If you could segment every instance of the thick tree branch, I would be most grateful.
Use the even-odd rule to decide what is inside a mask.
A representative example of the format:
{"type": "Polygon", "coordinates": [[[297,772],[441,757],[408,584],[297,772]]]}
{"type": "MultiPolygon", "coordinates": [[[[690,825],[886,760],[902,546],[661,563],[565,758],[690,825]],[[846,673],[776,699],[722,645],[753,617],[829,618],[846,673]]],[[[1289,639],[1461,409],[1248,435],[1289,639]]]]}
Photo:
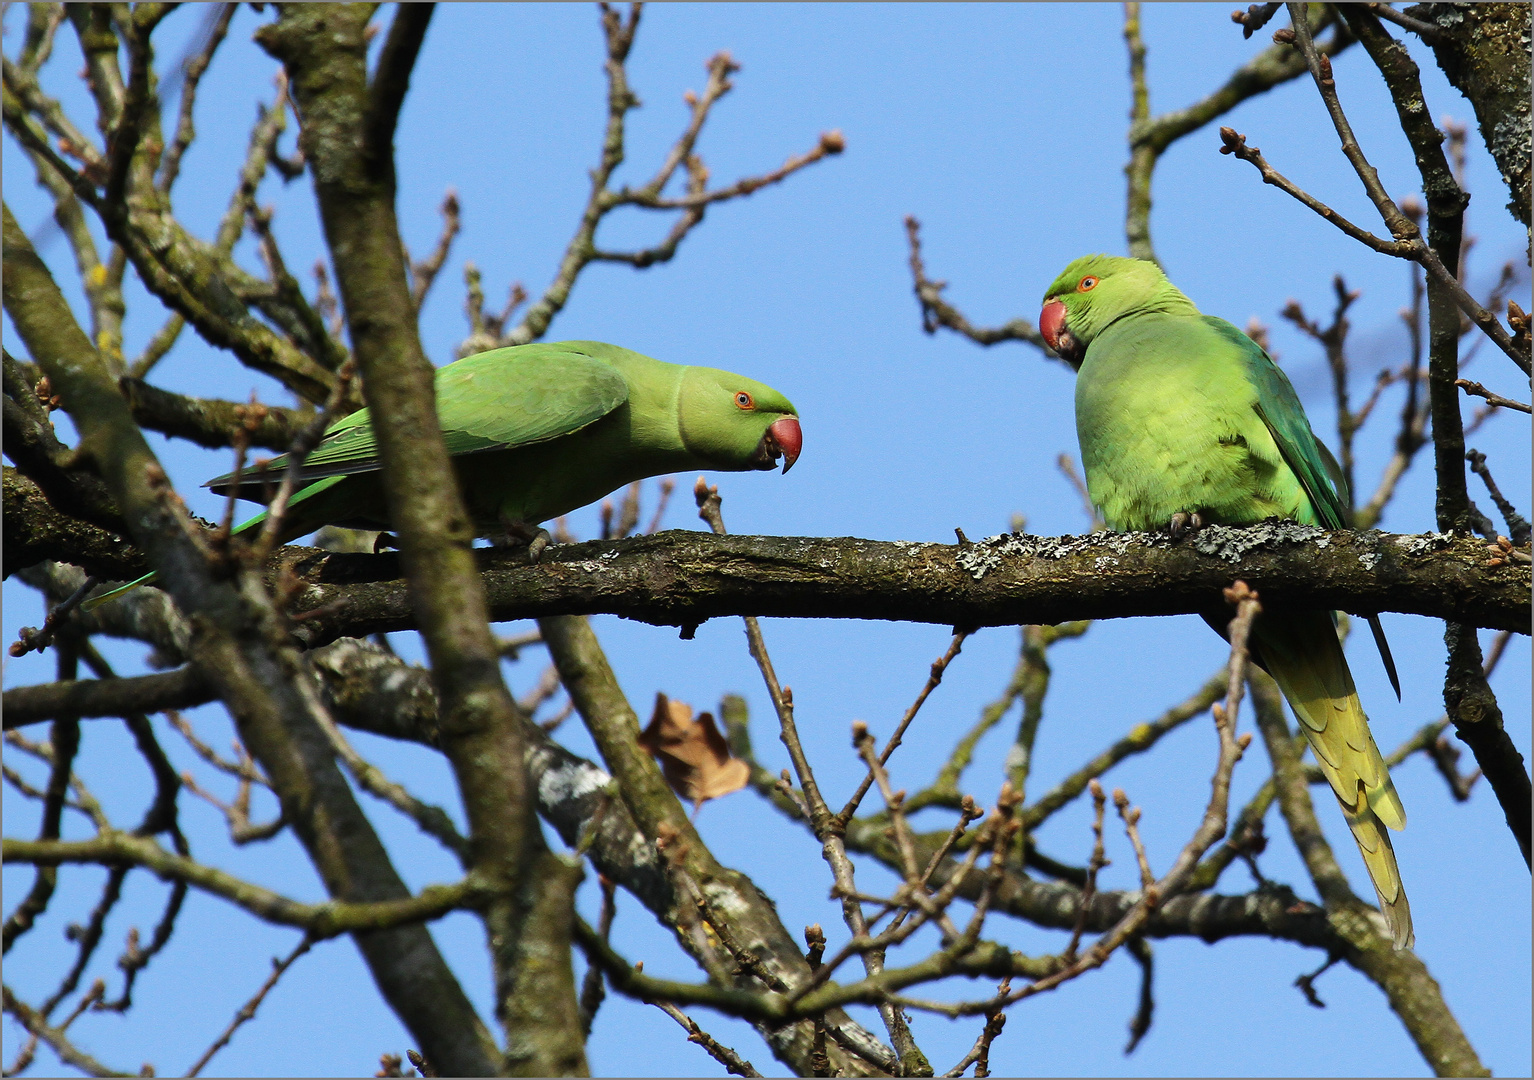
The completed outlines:
{"type": "MultiPolygon", "coordinates": [[[[470,556],[472,533],[436,417],[433,367],[421,345],[395,208],[395,178],[390,145],[398,108],[430,11],[400,9],[373,88],[367,86],[365,30],[372,7],[298,6],[281,8],[279,20],[258,30],[257,41],[285,65],[303,121],[301,136],[369,408],[375,418],[384,487],[442,706],[439,729],[442,748],[453,766],[470,826],[472,865],[496,892],[483,909],[493,959],[497,1012],[508,1037],[501,1068],[536,1075],[563,1075],[587,1070],[569,951],[571,897],[581,871],[546,848],[526,775],[523,718],[500,676],[499,655],[487,621],[483,587],[470,556]]],[[[464,1071],[427,1054],[443,1071],[464,1071]]]]}
{"type": "MultiPolygon", "coordinates": [[[[522,553],[480,548],[475,553],[494,621],[562,614],[616,614],[658,625],[688,626],[721,616],[886,619],[971,627],[1197,613],[1236,575],[1286,601],[1364,613],[1392,610],[1528,634],[1529,566],[1520,559],[1499,559],[1478,539],[1380,533],[1329,533],[1283,522],[1236,529],[1213,526],[1192,542],[1175,543],[1161,534],[1096,534],[1079,537],[1000,537],[966,547],[839,538],[713,536],[676,530],[643,537],[552,546],[535,566],[522,553]]],[[[269,572],[296,574],[303,640],[314,646],[342,637],[418,628],[395,556],[339,553],[286,546],[269,572]]],[[[140,555],[112,555],[113,538],[57,515],[56,525],[29,520],[39,531],[25,550],[31,561],[52,557],[125,579],[150,568],[140,555]]],[[[6,529],[22,517],[35,486],[7,472],[6,529]]]]}
{"type": "Polygon", "coordinates": [[[1469,746],[1498,799],[1509,827],[1527,864],[1531,857],[1531,819],[1534,815],[1534,792],[1525,762],[1504,727],[1503,715],[1484,671],[1479,643],[1473,629],[1452,621],[1445,627],[1445,640],[1448,651],[1448,667],[1444,688],[1445,707],[1459,738],[1469,746]]]}
{"type": "MultiPolygon", "coordinates": [[[[886,619],[971,627],[1200,612],[1238,575],[1277,601],[1361,612],[1397,611],[1528,633],[1529,566],[1517,561],[1490,566],[1484,543],[1475,539],[1345,532],[1331,533],[1285,522],[1236,529],[1209,527],[1185,544],[1158,534],[1110,534],[1057,538],[1015,535],[959,546],[835,538],[717,537],[677,530],[631,539],[552,546],[533,567],[520,552],[477,550],[492,618],[498,621],[546,615],[610,613],[660,625],[688,626],[725,615],[886,619]]],[[[342,555],[289,547],[282,562],[305,585],[296,602],[315,613],[300,630],[311,643],[418,626],[392,556],[342,555]]]]}
{"type": "Polygon", "coordinates": [[[41,488],[50,503],[62,513],[106,529],[125,532],[126,526],[101,480],[77,467],[82,463],[57,438],[45,408],[39,400],[37,390],[45,385],[35,378],[36,368],[16,361],[7,353],[4,357],[4,381],[3,424],[5,453],[30,480],[41,488]]]}
{"type": "Polygon", "coordinates": [[[0,524],[3,528],[3,576],[7,578],[18,571],[45,561],[62,558],[106,580],[131,580],[147,571],[149,565],[143,551],[123,539],[120,533],[89,524],[60,511],[37,484],[14,467],[8,465],[3,468],[4,511],[0,516],[0,524]]]}
{"type": "MultiPolygon", "coordinates": [[[[683,869],[720,912],[728,912],[729,933],[754,956],[767,976],[793,987],[809,980],[809,967],[769,901],[747,877],[720,864],[706,846],[651,756],[638,743],[640,724],[585,618],[561,617],[540,620],[540,628],[568,692],[617,782],[615,788],[643,846],[654,852],[656,840],[664,834],[683,869]]],[[[669,880],[665,907],[656,913],[677,932],[678,940],[720,985],[760,989],[762,985],[748,971],[733,972],[710,950],[700,950],[694,937],[680,930],[692,916],[686,897],[678,897],[669,880]]],[[[799,1072],[808,1066],[813,1040],[812,1024],[802,1023],[789,1026],[765,1026],[760,1031],[777,1056],[799,1072]]],[[[869,1052],[879,1053],[879,1043],[845,1016],[833,1014],[825,1019],[848,1037],[870,1044],[869,1052]]],[[[832,1057],[843,1072],[864,1071],[858,1060],[835,1049],[832,1057]]]]}
{"type": "Polygon", "coordinates": [[[394,134],[400,111],[409,88],[410,77],[435,8],[431,3],[400,4],[379,57],[376,69],[368,89],[364,135],[372,169],[392,171],[394,134]]]}
{"type": "MultiPolygon", "coordinates": [[[[81,450],[95,462],[135,541],[142,545],[163,583],[196,629],[191,640],[194,661],[218,688],[247,746],[267,772],[293,826],[333,896],[346,901],[387,901],[409,895],[382,844],[353,797],[312,714],[323,705],[265,590],[247,575],[231,580],[226,568],[218,566],[134,422],[112,376],[75,321],[68,305],[7,207],[4,213],[4,305],[32,356],[44,370],[81,433],[81,450]]],[[[414,926],[361,933],[355,939],[383,993],[421,1040],[438,1046],[437,1060],[453,1057],[463,1074],[491,1071],[493,1058],[484,1055],[487,1034],[424,927],[414,926]]]]}
{"type": "MultiPolygon", "coordinates": [[[[1463,213],[1469,198],[1460,188],[1441,146],[1443,137],[1428,116],[1417,67],[1405,50],[1368,11],[1345,4],[1342,12],[1382,73],[1416,157],[1428,205],[1428,244],[1442,262],[1457,274],[1462,247],[1463,213]]],[[[1524,763],[1503,727],[1501,711],[1485,677],[1474,628],[1450,619],[1444,634],[1450,658],[1443,696],[1459,737],[1472,747],[1497,796],[1526,863],[1530,860],[1531,785],[1524,763]]],[[[1429,318],[1429,378],[1437,484],[1436,511],[1439,528],[1470,531],[1473,521],[1465,468],[1466,454],[1460,403],[1460,316],[1454,290],[1430,274],[1427,283],[1429,318]]]]}
{"type": "Polygon", "coordinates": [[[290,449],[297,435],[313,418],[313,414],[290,408],[182,395],[149,384],[138,378],[126,377],[119,382],[135,420],[143,427],[173,437],[185,439],[201,446],[217,449],[233,445],[235,430],[243,430],[247,445],[285,452],[290,449]]]}
{"type": "Polygon", "coordinates": [[[1528,228],[1530,224],[1531,176],[1530,7],[1523,3],[1486,3],[1482,4],[1426,3],[1409,8],[1405,15],[1429,23],[1438,34],[1430,41],[1439,65],[1451,84],[1470,100],[1478,120],[1483,139],[1512,197],[1506,206],[1511,214],[1528,228]]]}

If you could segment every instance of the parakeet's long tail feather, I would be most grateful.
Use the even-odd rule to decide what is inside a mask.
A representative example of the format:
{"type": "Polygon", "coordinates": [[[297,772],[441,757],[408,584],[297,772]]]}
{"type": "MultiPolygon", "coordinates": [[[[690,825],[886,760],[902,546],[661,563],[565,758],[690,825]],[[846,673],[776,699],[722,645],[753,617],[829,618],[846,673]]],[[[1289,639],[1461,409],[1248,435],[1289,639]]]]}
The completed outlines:
{"type": "Polygon", "coordinates": [[[1407,818],[1384,761],[1372,737],[1331,618],[1326,611],[1266,609],[1252,630],[1262,661],[1294,709],[1322,771],[1334,791],[1365,862],[1396,948],[1409,948],[1414,940],[1410,911],[1396,860],[1386,828],[1403,829],[1407,818]]]}
{"type": "Polygon", "coordinates": [[[149,583],[157,578],[157,572],[151,572],[134,580],[86,600],[79,606],[82,611],[89,612],[141,586],[149,583]]]}
{"type": "MultiPolygon", "coordinates": [[[[288,511],[278,538],[280,543],[287,543],[314,530],[329,521],[344,517],[344,513],[337,511],[332,507],[321,507],[320,513],[315,513],[312,500],[337,486],[344,477],[328,477],[311,484],[295,493],[288,502],[288,511]]],[[[157,579],[157,572],[150,572],[144,576],[84,601],[80,610],[88,612],[157,579]]],[[[232,535],[240,535],[263,525],[268,514],[263,510],[233,528],[232,535]]]]}
{"type": "Polygon", "coordinates": [[[1398,701],[1403,700],[1399,678],[1393,657],[1381,623],[1378,614],[1371,614],[1366,617],[1383,665],[1398,701]]]}

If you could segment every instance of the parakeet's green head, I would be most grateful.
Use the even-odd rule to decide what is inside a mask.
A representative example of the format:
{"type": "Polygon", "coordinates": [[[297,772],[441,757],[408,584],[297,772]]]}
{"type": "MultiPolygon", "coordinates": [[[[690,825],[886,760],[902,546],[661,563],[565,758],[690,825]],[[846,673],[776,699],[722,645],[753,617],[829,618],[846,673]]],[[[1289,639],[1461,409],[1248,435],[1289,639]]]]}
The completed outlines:
{"type": "Polygon", "coordinates": [[[1128,314],[1145,311],[1198,315],[1196,306],[1170,282],[1154,262],[1099,254],[1081,257],[1072,262],[1047,289],[1039,322],[1040,332],[1052,349],[1074,367],[1079,367],[1091,340],[1111,323],[1128,314]]]}
{"type": "Polygon", "coordinates": [[[684,375],[679,400],[679,427],[686,449],[725,470],[772,469],[781,456],[785,473],[794,464],[802,447],[802,434],[794,405],[779,392],[759,382],[724,370],[702,367],[688,367],[684,375]]]}

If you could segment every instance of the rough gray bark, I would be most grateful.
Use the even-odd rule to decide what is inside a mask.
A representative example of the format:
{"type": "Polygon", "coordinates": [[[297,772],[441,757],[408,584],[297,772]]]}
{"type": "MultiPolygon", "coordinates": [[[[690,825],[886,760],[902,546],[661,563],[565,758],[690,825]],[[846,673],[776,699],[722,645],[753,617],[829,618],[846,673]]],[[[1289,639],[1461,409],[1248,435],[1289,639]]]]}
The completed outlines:
{"type": "MultiPolygon", "coordinates": [[[[1484,541],[1431,534],[1331,533],[1288,522],[1233,529],[1210,527],[1181,544],[1159,534],[1098,534],[1080,537],[1009,536],[962,546],[836,538],[719,536],[675,530],[632,539],[554,546],[532,567],[519,552],[476,550],[493,621],[557,614],[610,613],[655,624],[690,627],[723,615],[888,619],[963,626],[1051,624],[1073,619],[1197,613],[1222,605],[1220,590],[1238,577],[1277,600],[1356,612],[1397,611],[1528,633],[1530,573],[1526,562],[1489,566],[1484,541]]],[[[346,555],[291,549],[286,566],[305,584],[294,603],[314,613],[301,628],[311,645],[342,636],[414,628],[415,622],[393,556],[346,555]]]]}
{"type": "Polygon", "coordinates": [[[1440,32],[1432,46],[1439,65],[1452,85],[1459,89],[1473,105],[1485,143],[1510,191],[1509,212],[1526,226],[1530,227],[1531,177],[1531,46],[1531,9],[1528,3],[1424,3],[1405,10],[1408,15],[1435,25],[1440,32]]]}

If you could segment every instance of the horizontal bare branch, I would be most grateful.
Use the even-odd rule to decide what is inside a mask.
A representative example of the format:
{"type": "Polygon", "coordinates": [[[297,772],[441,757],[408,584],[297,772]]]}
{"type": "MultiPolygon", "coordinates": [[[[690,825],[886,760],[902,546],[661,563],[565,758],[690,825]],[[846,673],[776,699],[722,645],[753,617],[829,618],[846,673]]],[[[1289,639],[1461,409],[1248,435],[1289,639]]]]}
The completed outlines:
{"type": "MultiPolygon", "coordinates": [[[[973,627],[1224,610],[1220,591],[1239,575],[1274,601],[1368,613],[1391,610],[1528,634],[1530,570],[1516,559],[1492,566],[1482,541],[1436,534],[1331,533],[1286,521],[1238,529],[1210,526],[1185,543],[1160,534],[1107,534],[1054,538],[1015,535],[956,546],[839,538],[716,536],[675,530],[644,537],[550,547],[533,567],[520,552],[486,549],[478,552],[493,621],[557,614],[614,614],[654,624],[690,627],[724,615],[898,620],[973,627]]],[[[282,562],[302,583],[295,602],[307,616],[301,630],[312,645],[351,635],[413,628],[415,617],[394,556],[349,555],[290,548],[282,562]]]]}
{"type": "MultiPolygon", "coordinates": [[[[1444,534],[1333,533],[1289,522],[1269,522],[1241,529],[1212,526],[1179,543],[1162,534],[1095,534],[1078,537],[1009,536],[959,545],[806,537],[718,536],[677,530],[620,540],[552,546],[537,565],[527,565],[525,553],[492,548],[477,551],[494,622],[559,614],[614,614],[658,625],[694,627],[711,618],[730,615],[897,620],[971,627],[1192,613],[1221,608],[1220,590],[1239,576],[1278,602],[1366,613],[1393,611],[1528,634],[1530,567],[1520,560],[1490,559],[1483,541],[1444,534]]],[[[362,555],[288,546],[270,572],[295,574],[300,632],[312,647],[345,636],[414,629],[416,619],[394,554],[362,555]]],[[[80,564],[102,563],[101,530],[64,526],[30,539],[27,554],[80,564]]],[[[8,473],[5,520],[11,523],[25,480],[8,473]]],[[[122,559],[111,563],[120,574],[135,569],[122,559]]]]}

